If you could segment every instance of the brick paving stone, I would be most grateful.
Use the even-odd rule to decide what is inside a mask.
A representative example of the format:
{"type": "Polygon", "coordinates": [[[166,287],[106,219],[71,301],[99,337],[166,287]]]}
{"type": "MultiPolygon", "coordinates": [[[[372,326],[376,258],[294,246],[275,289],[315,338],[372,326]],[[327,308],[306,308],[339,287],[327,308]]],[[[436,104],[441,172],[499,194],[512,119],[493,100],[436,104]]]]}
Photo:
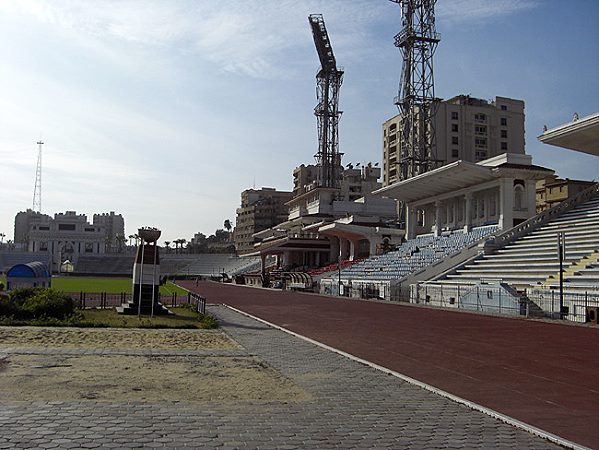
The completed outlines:
{"type": "MultiPolygon", "coordinates": [[[[189,404],[182,402],[146,402],[116,403],[85,401],[0,403],[0,448],[45,448],[52,445],[62,448],[137,448],[141,447],[194,448],[200,447],[221,448],[407,448],[461,447],[466,448],[557,448],[546,441],[373,369],[266,326],[223,307],[215,306],[209,310],[221,319],[222,329],[244,348],[223,357],[253,355],[291,381],[310,397],[305,401],[255,401],[221,404],[217,403],[189,404]]],[[[149,354],[120,348],[119,354],[149,354]]],[[[45,355],[65,354],[56,349],[45,349],[45,355]]],[[[86,354],[71,348],[68,354],[86,354]]],[[[193,356],[199,354],[191,351],[179,353],[193,356]]],[[[0,349],[2,353],[11,353],[6,349],[0,349]]]]}

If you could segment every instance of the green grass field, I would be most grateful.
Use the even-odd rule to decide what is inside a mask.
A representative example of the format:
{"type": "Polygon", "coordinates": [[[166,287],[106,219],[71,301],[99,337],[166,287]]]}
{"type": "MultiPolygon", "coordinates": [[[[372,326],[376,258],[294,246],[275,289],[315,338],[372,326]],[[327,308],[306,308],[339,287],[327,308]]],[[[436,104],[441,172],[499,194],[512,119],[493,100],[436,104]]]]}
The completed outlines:
{"type": "MultiPolygon", "coordinates": [[[[52,288],[66,292],[77,292],[96,293],[103,292],[115,294],[123,292],[127,293],[131,293],[132,287],[132,280],[128,278],[92,277],[52,277],[52,288]]],[[[162,295],[171,295],[176,292],[179,295],[186,295],[186,291],[169,282],[159,288],[162,295]]]]}

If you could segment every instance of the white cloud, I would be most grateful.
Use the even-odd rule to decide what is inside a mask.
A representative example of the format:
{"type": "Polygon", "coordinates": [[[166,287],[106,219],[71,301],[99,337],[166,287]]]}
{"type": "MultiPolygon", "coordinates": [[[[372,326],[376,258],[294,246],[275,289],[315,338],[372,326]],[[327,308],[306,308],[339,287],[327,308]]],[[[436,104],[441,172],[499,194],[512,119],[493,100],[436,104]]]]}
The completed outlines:
{"type": "Polygon", "coordinates": [[[86,36],[100,40],[115,39],[132,45],[176,47],[179,52],[189,52],[216,65],[220,70],[258,78],[287,78],[292,69],[281,61],[286,60],[286,54],[298,46],[304,48],[310,44],[307,14],[325,12],[325,18],[336,30],[335,42],[356,52],[363,43],[364,29],[391,9],[394,5],[376,4],[366,0],[348,2],[343,0],[312,0],[299,3],[291,0],[268,1],[260,0],[228,0],[196,2],[192,1],[166,2],[162,1],[134,0],[124,1],[108,0],[93,3],[69,0],[22,0],[16,4],[0,6],[30,16],[42,23],[81,37],[86,36]]]}
{"type": "Polygon", "coordinates": [[[438,20],[449,23],[476,22],[481,22],[492,19],[531,9],[538,6],[538,0],[451,0],[447,1],[437,2],[436,15],[438,20]]]}

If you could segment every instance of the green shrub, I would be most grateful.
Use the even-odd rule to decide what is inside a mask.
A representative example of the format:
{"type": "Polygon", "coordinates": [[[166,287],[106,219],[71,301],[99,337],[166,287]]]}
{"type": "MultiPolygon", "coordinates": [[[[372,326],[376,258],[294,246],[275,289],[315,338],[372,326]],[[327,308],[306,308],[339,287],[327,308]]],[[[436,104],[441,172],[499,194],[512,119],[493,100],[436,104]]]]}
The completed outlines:
{"type": "Polygon", "coordinates": [[[204,315],[201,319],[201,328],[206,329],[214,329],[218,328],[218,323],[216,319],[212,316],[208,315],[204,315]]]}
{"type": "Polygon", "coordinates": [[[12,290],[9,294],[9,301],[15,305],[16,307],[21,308],[25,301],[29,298],[36,294],[37,291],[42,288],[19,288],[12,290]]]}
{"type": "Polygon", "coordinates": [[[0,299],[0,316],[9,317],[13,317],[16,319],[55,319],[62,320],[73,316],[76,310],[76,303],[67,295],[49,288],[23,288],[12,291],[9,295],[7,299],[0,299]]]}

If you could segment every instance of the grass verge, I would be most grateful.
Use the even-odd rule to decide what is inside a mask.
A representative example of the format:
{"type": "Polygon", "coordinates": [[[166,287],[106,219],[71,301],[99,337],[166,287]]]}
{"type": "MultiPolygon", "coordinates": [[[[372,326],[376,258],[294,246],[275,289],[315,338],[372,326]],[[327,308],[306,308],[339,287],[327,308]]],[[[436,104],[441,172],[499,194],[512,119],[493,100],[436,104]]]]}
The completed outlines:
{"type": "MultiPolygon", "coordinates": [[[[132,287],[132,282],[131,278],[104,277],[52,277],[52,288],[65,292],[77,292],[94,293],[105,292],[110,294],[131,293],[132,287]]],[[[171,295],[176,292],[179,295],[187,295],[186,291],[169,281],[160,287],[160,291],[161,295],[171,295]]]]}

